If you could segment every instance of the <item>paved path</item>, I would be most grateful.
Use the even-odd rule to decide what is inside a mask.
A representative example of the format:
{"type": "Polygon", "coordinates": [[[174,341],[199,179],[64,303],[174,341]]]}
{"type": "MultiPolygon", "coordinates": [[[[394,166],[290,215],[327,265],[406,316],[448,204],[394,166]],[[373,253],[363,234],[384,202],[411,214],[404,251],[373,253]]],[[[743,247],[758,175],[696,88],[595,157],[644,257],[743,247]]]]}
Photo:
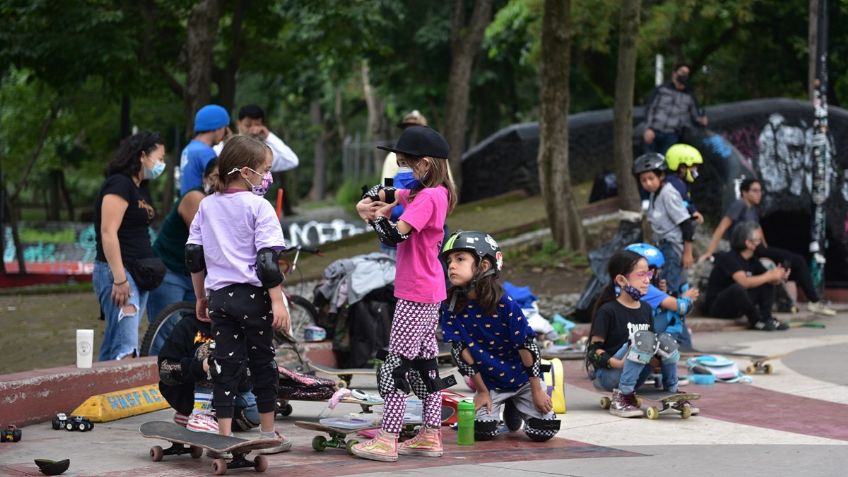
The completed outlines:
{"type": "MultiPolygon", "coordinates": [[[[577,361],[566,362],[568,412],[558,438],[543,444],[529,442],[519,433],[469,447],[456,447],[454,431],[445,428],[446,453],[443,459],[404,457],[394,465],[356,459],[332,448],[320,454],[310,448],[312,433],[291,426],[293,419],[315,419],[324,404],[312,402],[294,402],[294,415],[278,421],[278,428],[295,440],[292,452],[271,456],[267,475],[306,476],[369,475],[439,476],[530,476],[543,475],[584,476],[681,476],[691,477],[770,476],[845,476],[848,468],[848,375],[844,365],[848,340],[848,311],[838,316],[819,320],[827,325],[826,329],[796,328],[783,332],[732,331],[699,333],[694,336],[697,349],[762,354],[786,354],[775,363],[775,375],[755,375],[751,384],[688,385],[686,389],[702,393],[701,415],[685,420],[669,416],[656,420],[615,418],[599,408],[598,401],[602,394],[594,390],[577,361]]],[[[148,448],[158,442],[140,437],[136,429],[143,421],[170,418],[170,412],[161,412],[98,425],[89,433],[54,432],[47,423],[26,427],[22,443],[0,443],[0,476],[40,475],[32,462],[32,458],[71,458],[70,476],[190,476],[211,474],[210,459],[193,460],[186,456],[171,457],[160,463],[149,462],[148,448]]],[[[352,386],[374,390],[374,382],[356,377],[352,386]]],[[[356,412],[358,408],[340,406],[334,413],[356,412]]],[[[254,475],[248,470],[235,470],[231,475],[254,475]]],[[[742,368],[749,361],[736,357],[742,368]]]]}

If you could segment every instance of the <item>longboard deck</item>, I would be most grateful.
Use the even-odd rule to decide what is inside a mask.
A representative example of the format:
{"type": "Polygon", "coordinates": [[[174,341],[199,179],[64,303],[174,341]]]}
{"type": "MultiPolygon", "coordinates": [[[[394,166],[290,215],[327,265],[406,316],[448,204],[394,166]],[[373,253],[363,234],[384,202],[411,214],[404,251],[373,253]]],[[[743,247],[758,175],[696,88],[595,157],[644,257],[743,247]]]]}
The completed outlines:
{"type": "Polygon", "coordinates": [[[637,395],[640,399],[657,402],[666,403],[671,403],[684,400],[691,401],[700,399],[701,395],[696,393],[649,393],[637,393],[637,395]]]}
{"type": "Polygon", "coordinates": [[[280,444],[279,439],[253,439],[249,440],[235,437],[229,437],[208,433],[191,431],[172,422],[164,421],[152,421],[141,424],[139,430],[144,437],[161,439],[174,443],[199,447],[221,453],[227,452],[236,453],[247,453],[254,450],[269,448],[280,444]]]}
{"type": "Polygon", "coordinates": [[[336,433],[345,436],[348,434],[370,429],[376,429],[381,427],[374,424],[364,425],[352,428],[344,427],[327,426],[317,422],[307,421],[294,421],[295,426],[303,429],[321,432],[332,433],[336,433]]]}

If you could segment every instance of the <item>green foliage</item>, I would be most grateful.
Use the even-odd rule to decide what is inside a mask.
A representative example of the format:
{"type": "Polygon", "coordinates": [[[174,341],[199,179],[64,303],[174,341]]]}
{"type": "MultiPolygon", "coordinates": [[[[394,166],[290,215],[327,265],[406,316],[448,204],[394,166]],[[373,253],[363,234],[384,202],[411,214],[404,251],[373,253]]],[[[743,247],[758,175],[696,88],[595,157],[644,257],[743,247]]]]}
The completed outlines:
{"type": "Polygon", "coordinates": [[[340,185],[336,194],[335,201],[336,205],[340,206],[348,210],[354,210],[356,203],[360,201],[363,195],[362,186],[366,184],[376,184],[380,182],[380,178],[376,176],[364,179],[347,179],[340,185]]]}
{"type": "Polygon", "coordinates": [[[505,252],[505,262],[512,260],[520,261],[531,267],[550,268],[584,268],[588,266],[588,260],[586,256],[576,251],[560,248],[555,241],[547,240],[543,244],[527,248],[512,249],[505,252]]]}

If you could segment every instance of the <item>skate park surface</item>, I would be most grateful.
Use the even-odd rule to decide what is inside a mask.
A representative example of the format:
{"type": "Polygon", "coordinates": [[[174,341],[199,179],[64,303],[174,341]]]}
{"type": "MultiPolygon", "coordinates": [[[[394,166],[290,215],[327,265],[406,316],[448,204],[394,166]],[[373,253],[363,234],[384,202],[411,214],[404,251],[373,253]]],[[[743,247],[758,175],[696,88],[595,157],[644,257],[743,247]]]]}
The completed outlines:
{"type": "MultiPolygon", "coordinates": [[[[295,443],[290,452],[268,456],[270,465],[265,475],[307,476],[396,475],[431,477],[450,475],[477,476],[597,475],[672,476],[844,476],[848,465],[848,375],[844,365],[848,340],[848,307],[840,307],[836,317],[815,317],[825,328],[794,327],[784,332],[756,332],[729,325],[722,330],[695,332],[694,345],[699,350],[785,356],[774,361],[775,373],[754,375],[751,384],[686,385],[684,391],[701,393],[700,415],[686,420],[666,414],[658,420],[615,418],[597,404],[604,393],[594,390],[579,361],[565,361],[567,409],[558,437],[544,443],[533,443],[520,432],[501,435],[497,439],[468,446],[456,446],[456,431],[448,427],[441,428],[446,451],[442,458],[401,456],[396,464],[357,459],[336,448],[317,453],[310,445],[315,433],[293,427],[294,420],[316,420],[326,403],[293,401],[293,414],[277,419],[277,428],[295,443]]],[[[172,411],[164,410],[96,425],[90,432],[54,431],[48,421],[24,426],[22,441],[0,443],[0,476],[40,475],[33,458],[70,459],[70,467],[63,476],[191,476],[212,474],[212,460],[205,456],[196,461],[188,456],[166,456],[163,462],[150,462],[149,447],[168,443],[142,437],[137,430],[141,423],[152,420],[172,420],[172,411]]],[[[375,379],[356,376],[351,386],[376,393],[375,379]]],[[[357,406],[340,404],[332,413],[337,416],[360,411],[357,406]]],[[[255,475],[250,469],[234,469],[227,475],[255,475]]],[[[750,361],[743,357],[731,356],[743,370],[750,361]]],[[[461,384],[453,388],[470,396],[470,391],[461,384]]],[[[259,437],[256,431],[237,435],[247,438],[259,437]]]]}

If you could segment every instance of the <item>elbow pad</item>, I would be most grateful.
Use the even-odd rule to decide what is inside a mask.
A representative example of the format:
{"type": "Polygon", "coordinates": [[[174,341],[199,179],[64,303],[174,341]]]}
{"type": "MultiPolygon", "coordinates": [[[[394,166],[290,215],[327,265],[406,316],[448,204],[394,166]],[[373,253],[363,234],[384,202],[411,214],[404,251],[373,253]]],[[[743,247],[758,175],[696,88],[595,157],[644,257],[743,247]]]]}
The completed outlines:
{"type": "Polygon", "coordinates": [[[466,363],[462,357],[462,351],[466,348],[463,343],[452,342],[451,354],[455,364],[462,375],[467,377],[471,377],[478,373],[476,365],[466,363]]]}
{"type": "Polygon", "coordinates": [[[203,246],[195,244],[186,244],[185,249],[185,263],[187,270],[191,273],[197,273],[204,272],[206,268],[203,246]]]}
{"type": "Polygon", "coordinates": [[[681,229],[683,240],[689,242],[693,241],[694,234],[695,230],[695,223],[693,219],[689,218],[683,222],[679,225],[681,229]]]}
{"type": "Polygon", "coordinates": [[[371,223],[372,226],[377,233],[379,240],[384,244],[390,246],[395,246],[408,239],[410,235],[409,233],[405,234],[400,233],[395,223],[391,223],[386,217],[379,217],[371,223]]]}
{"type": "Polygon", "coordinates": [[[540,351],[533,338],[529,336],[522,347],[523,348],[530,352],[533,357],[533,363],[529,366],[524,366],[525,371],[529,377],[541,378],[543,370],[541,364],[541,356],[540,351]]]}
{"type": "Polygon", "coordinates": [[[256,268],[257,276],[265,289],[276,287],[283,282],[283,276],[279,268],[278,257],[277,252],[269,248],[263,248],[257,253],[256,268]]]}

